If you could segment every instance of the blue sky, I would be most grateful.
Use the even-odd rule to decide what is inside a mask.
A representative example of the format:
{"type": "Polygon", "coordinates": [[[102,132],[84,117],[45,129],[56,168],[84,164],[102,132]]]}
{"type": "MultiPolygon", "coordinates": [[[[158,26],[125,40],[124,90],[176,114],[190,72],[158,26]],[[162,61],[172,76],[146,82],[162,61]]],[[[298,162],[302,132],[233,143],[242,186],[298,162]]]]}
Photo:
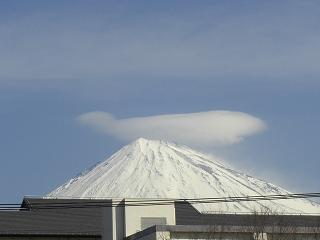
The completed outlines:
{"type": "Polygon", "coordinates": [[[319,191],[319,170],[320,100],[320,5],[318,1],[137,1],[53,1],[3,1],[0,4],[0,176],[1,201],[19,202],[24,195],[41,195],[50,191],[72,176],[99,161],[104,159],[129,141],[96,131],[77,120],[80,115],[96,110],[110,113],[118,118],[146,117],[155,115],[202,112],[217,110],[237,111],[249,114],[264,121],[267,129],[236,144],[206,147],[201,150],[213,153],[226,159],[239,169],[297,192],[319,191]]]}

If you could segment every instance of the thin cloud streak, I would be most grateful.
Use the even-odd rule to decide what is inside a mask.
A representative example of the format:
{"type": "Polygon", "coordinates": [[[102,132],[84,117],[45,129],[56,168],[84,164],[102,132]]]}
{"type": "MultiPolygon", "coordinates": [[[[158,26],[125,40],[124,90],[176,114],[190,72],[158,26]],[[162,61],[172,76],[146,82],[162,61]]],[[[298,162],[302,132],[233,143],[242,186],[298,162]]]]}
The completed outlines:
{"type": "Polygon", "coordinates": [[[102,133],[112,136],[125,141],[130,141],[140,137],[165,140],[196,146],[202,145],[207,146],[217,146],[234,144],[240,142],[246,137],[260,132],[266,129],[266,124],[260,119],[245,113],[228,111],[210,111],[206,112],[181,114],[172,114],[130,118],[122,119],[116,119],[112,114],[105,112],[91,112],[80,115],[77,119],[81,124],[86,125],[95,129],[102,133]]]}

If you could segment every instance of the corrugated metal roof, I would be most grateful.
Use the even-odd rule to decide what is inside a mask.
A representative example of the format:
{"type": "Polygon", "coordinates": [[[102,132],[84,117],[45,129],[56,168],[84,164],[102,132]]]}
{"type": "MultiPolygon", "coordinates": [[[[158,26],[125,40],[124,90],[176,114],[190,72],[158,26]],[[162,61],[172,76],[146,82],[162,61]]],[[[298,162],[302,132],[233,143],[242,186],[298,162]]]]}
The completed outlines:
{"type": "Polygon", "coordinates": [[[102,210],[100,206],[103,206],[111,203],[111,200],[94,200],[72,199],[54,199],[26,198],[23,202],[22,206],[31,210],[28,211],[24,210],[16,211],[0,211],[0,235],[21,234],[42,234],[87,235],[101,235],[102,223],[102,210]],[[69,206],[64,203],[72,203],[72,206],[79,206],[79,208],[60,208],[63,204],[69,206]],[[92,206],[88,208],[80,208],[81,204],[90,202],[92,206]],[[50,206],[59,206],[59,208],[50,208],[50,206]],[[44,207],[49,207],[48,209],[44,209],[44,207]]]}

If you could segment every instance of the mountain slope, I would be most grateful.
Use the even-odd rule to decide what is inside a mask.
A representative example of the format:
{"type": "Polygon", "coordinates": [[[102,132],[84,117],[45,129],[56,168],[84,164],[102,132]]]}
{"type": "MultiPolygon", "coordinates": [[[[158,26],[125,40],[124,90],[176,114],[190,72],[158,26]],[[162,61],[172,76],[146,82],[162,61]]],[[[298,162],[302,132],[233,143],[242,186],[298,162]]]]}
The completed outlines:
{"type": "MultiPolygon", "coordinates": [[[[82,173],[48,194],[47,197],[67,198],[65,197],[98,198],[124,197],[129,198],[189,198],[212,197],[242,196],[255,195],[286,194],[290,192],[274,185],[223,166],[215,157],[195,151],[187,147],[163,141],[139,139],[124,147],[105,161],[82,173]]],[[[286,200],[230,203],[208,204],[194,204],[199,211],[217,211],[238,212],[259,211],[266,208],[281,212],[320,213],[320,205],[307,200],[297,199],[286,200]]]]}

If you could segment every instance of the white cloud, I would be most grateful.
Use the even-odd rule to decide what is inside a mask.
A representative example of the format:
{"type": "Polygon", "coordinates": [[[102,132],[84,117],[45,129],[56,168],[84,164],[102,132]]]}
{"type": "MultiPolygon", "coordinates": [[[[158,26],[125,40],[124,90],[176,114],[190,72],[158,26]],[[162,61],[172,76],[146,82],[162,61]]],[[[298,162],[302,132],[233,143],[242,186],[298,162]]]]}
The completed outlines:
{"type": "Polygon", "coordinates": [[[77,119],[83,124],[94,128],[98,131],[122,140],[133,140],[140,137],[152,139],[159,139],[172,141],[192,145],[205,145],[209,146],[234,144],[240,142],[243,138],[260,132],[266,128],[266,124],[261,120],[248,114],[240,112],[224,111],[210,111],[206,112],[181,114],[173,114],[121,119],[116,119],[112,114],[105,112],[91,112],[80,115],[77,119]]]}

